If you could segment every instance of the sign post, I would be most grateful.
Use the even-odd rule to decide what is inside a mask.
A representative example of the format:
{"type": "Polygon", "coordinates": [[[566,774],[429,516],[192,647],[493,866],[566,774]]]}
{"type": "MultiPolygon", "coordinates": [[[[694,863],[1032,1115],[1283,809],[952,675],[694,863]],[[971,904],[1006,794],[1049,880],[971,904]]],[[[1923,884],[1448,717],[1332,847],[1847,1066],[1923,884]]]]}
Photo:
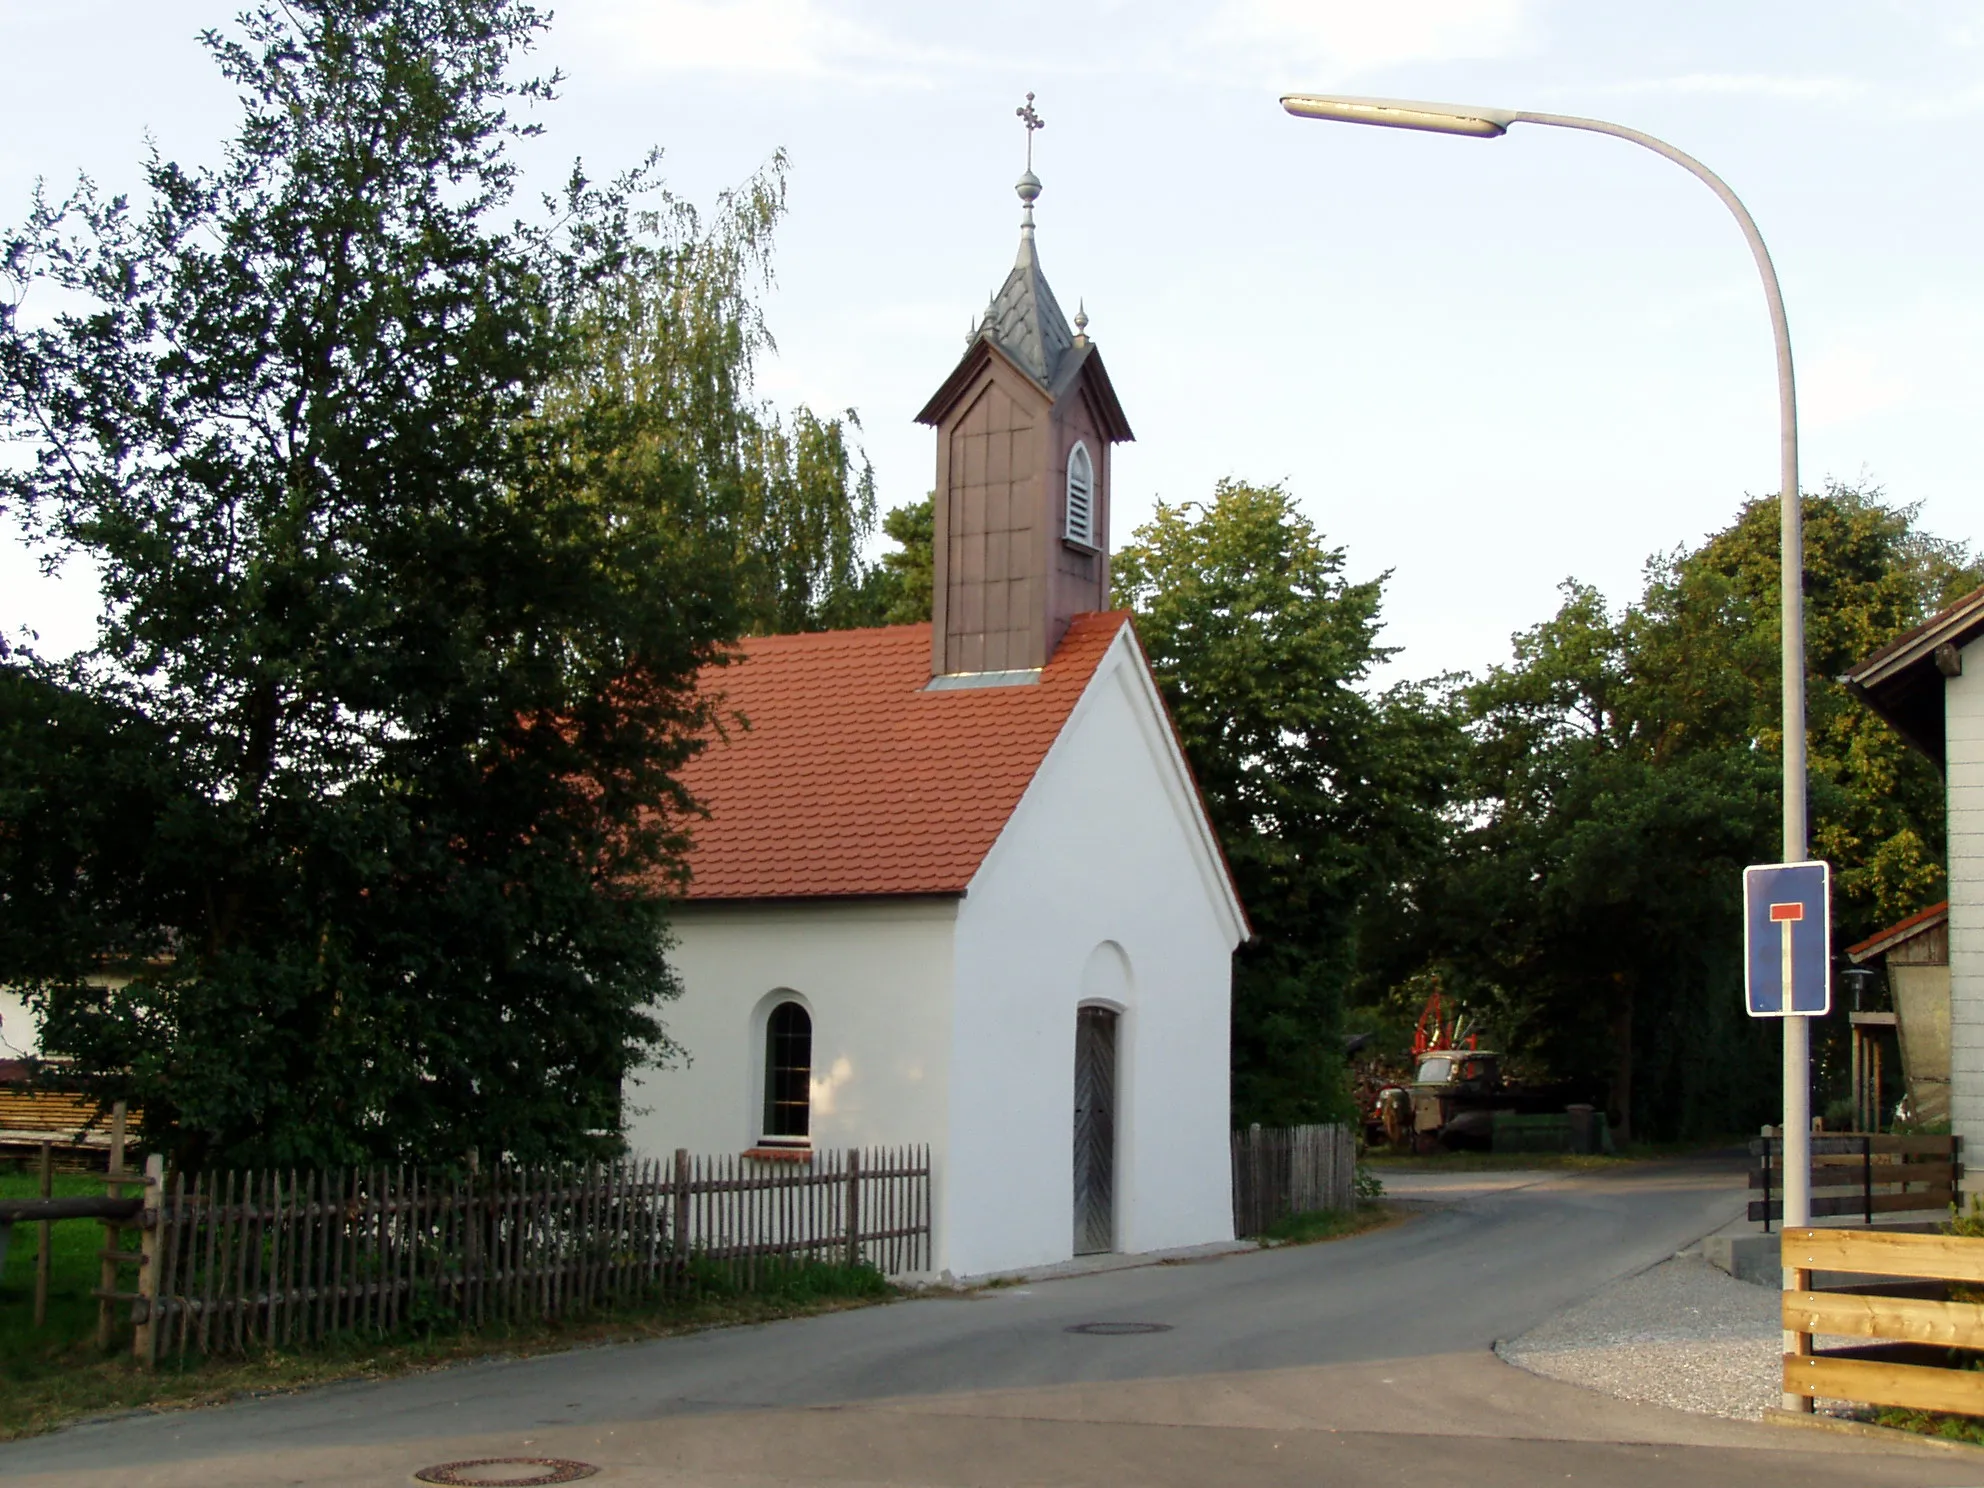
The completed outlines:
{"type": "MultiPolygon", "coordinates": [[[[1784,1036],[1784,1108],[1782,1134],[1783,1231],[1810,1223],[1811,1142],[1809,1063],[1810,1018],[1824,1015],[1831,1007],[1830,872],[1827,863],[1805,861],[1751,866],[1744,870],[1744,949],[1747,1010],[1752,1017],[1781,1019],[1784,1036]]],[[[1800,1356],[1810,1353],[1810,1336],[1786,1330],[1785,1354],[1800,1356]]],[[[1786,1267],[1783,1284],[1787,1290],[1802,1290],[1808,1283],[1807,1273],[1786,1267]]],[[[1812,1407],[1808,1397],[1786,1393],[1785,1408],[1809,1412],[1812,1407]]]]}

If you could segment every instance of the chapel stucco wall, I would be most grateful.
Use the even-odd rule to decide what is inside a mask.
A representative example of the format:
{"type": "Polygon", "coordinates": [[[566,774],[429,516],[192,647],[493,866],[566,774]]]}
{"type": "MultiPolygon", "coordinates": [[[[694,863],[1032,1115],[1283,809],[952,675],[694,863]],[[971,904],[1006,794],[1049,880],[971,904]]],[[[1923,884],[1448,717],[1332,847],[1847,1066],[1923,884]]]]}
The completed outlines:
{"type": "Polygon", "coordinates": [[[678,906],[673,921],[677,942],[669,957],[683,986],[681,997],[657,1009],[671,1036],[686,1052],[671,1068],[644,1071],[628,1083],[625,1099],[629,1147],[646,1155],[665,1156],[679,1147],[700,1154],[738,1153],[755,1144],[761,1132],[765,1016],[774,993],[787,988],[809,1007],[813,1031],[812,1137],[816,1148],[929,1143],[940,1193],[944,1181],[952,940],[957,902],[949,898],[678,906]]]}
{"type": "Polygon", "coordinates": [[[1196,829],[1189,783],[1173,765],[1175,747],[1126,632],[1101,668],[967,893],[959,915],[949,1178],[942,1215],[948,1270],[968,1276],[1064,1260],[1073,1251],[1072,1128],[1076,1016],[1085,995],[1120,1003],[1116,1249],[1130,1253],[1231,1239],[1228,1078],[1231,954],[1239,933],[1210,841],[1196,829]],[[1118,977],[1095,952],[1106,941],[1120,946],[1128,976],[1118,977]]]}
{"type": "MultiPolygon", "coordinates": [[[[1964,648],[1962,674],[1944,679],[1949,890],[1949,945],[1952,1130],[1963,1139],[1965,1153],[1977,1153],[1984,1142],[1984,640],[1964,648]]],[[[1972,1157],[1966,1190],[1984,1190],[1984,1176],[1972,1157]]]]}
{"type": "Polygon", "coordinates": [[[39,1020],[19,994],[0,988],[0,1059],[26,1058],[41,1053],[39,1037],[40,1027],[39,1020]]]}

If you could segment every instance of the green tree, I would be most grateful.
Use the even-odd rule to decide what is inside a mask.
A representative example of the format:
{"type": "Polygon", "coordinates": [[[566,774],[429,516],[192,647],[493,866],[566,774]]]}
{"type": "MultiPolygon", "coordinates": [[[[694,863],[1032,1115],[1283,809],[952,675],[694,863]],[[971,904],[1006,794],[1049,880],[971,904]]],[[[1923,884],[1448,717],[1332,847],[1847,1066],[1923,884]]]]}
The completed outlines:
{"type": "MultiPolygon", "coordinates": [[[[1847,669],[1984,580],[1984,570],[1967,548],[1921,531],[1916,507],[1893,505],[1878,490],[1834,484],[1804,498],[1808,749],[1813,853],[1835,864],[1840,932],[1854,940],[1942,896],[1943,785],[1932,765],[1835,680],[1847,669]]],[[[1659,758],[1718,745],[1780,755],[1778,504],[1770,497],[1746,502],[1736,521],[1691,553],[1668,555],[1654,564],[1645,596],[1630,617],[1630,644],[1635,657],[1634,723],[1659,758]]]]}
{"type": "MultiPolygon", "coordinates": [[[[722,510],[695,460],[651,445],[668,409],[625,390],[585,397],[603,309],[628,282],[650,282],[669,246],[641,232],[642,172],[602,188],[575,171],[547,227],[503,220],[515,197],[518,117],[555,91],[515,70],[545,18],[518,0],[297,0],[258,8],[204,42],[243,101],[244,119],[219,168],[191,171],[152,153],[139,204],[83,184],[62,204],[40,198],[3,250],[12,293],[0,307],[0,421],[20,454],[0,475],[0,500],[52,556],[85,553],[103,575],[100,642],[68,666],[20,657],[5,677],[0,958],[47,1015],[46,1036],[107,1094],[143,1102],[150,1140],[193,1162],[322,1163],[495,1149],[532,1159],[614,1147],[621,1075],[669,1046],[652,1008],[675,989],[665,958],[664,896],[679,877],[685,800],[673,780],[708,724],[695,678],[749,619],[754,601],[715,542],[683,537],[681,515],[722,510]]],[[[719,424],[739,395],[705,364],[687,381],[719,424]]]]}
{"type": "MultiPolygon", "coordinates": [[[[1698,548],[1657,558],[1640,601],[1615,615],[1593,589],[1570,583],[1557,616],[1516,639],[1514,659],[1463,691],[1471,742],[1465,794],[1471,806],[1446,869],[1426,886],[1416,952],[1491,1019],[1497,1037],[1550,1072],[1601,1089],[1621,1126],[1655,1136],[1700,1135],[1747,1128],[1775,1108],[1776,1033],[1742,1016],[1738,936],[1741,866],[1778,857],[1781,798],[1777,502],[1756,500],[1698,548]]],[[[1879,493],[1836,485],[1805,498],[1812,847],[1837,869],[1837,934],[1851,941],[1937,897],[1941,883],[1942,801],[1934,770],[1831,679],[1981,579],[1966,551],[1920,532],[1913,509],[1886,504],[1879,493]]]]}
{"type": "Polygon", "coordinates": [[[1499,1044],[1605,1100],[1624,1136],[1647,1103],[1692,1113],[1716,1132],[1747,1125],[1755,1102],[1751,1065],[1768,1053],[1761,1033],[1741,1015],[1736,967],[1717,928],[1736,922],[1738,874],[1773,828],[1775,779],[1772,761],[1746,749],[1699,749],[1660,763],[1634,731],[1636,691],[1628,629],[1590,588],[1569,584],[1558,616],[1517,638],[1515,661],[1462,691],[1474,735],[1465,791],[1472,808],[1446,871],[1427,886],[1425,926],[1448,984],[1487,1019],[1499,1044]],[[1667,1090],[1647,1069],[1670,1051],[1687,1056],[1668,1071],[1682,1082],[1667,1090]]]}
{"type": "Polygon", "coordinates": [[[1136,611],[1138,629],[1178,728],[1256,933],[1236,963],[1233,1019],[1234,1109],[1237,1120],[1288,1124],[1342,1114],[1341,1003],[1355,966],[1358,914],[1407,883],[1443,841],[1440,813],[1457,743],[1453,726],[1420,687],[1399,686],[1373,696],[1364,685],[1389,651],[1377,643],[1383,577],[1356,584],[1344,578],[1344,550],[1328,546],[1283,489],[1222,481],[1209,504],[1161,505],[1112,561],[1118,602],[1136,611]]]}
{"type": "Polygon", "coordinates": [[[927,622],[932,618],[934,562],[934,495],[912,504],[891,509],[883,521],[883,532],[897,547],[882,554],[879,562],[867,568],[861,600],[848,623],[863,625],[891,625],[927,622]]]}
{"type": "Polygon", "coordinates": [[[634,218],[646,247],[591,290],[578,326],[585,348],[553,395],[553,407],[611,429],[611,438],[595,442],[593,477],[604,484],[645,486],[661,501],[678,542],[734,569],[744,628],[752,633],[790,632],[868,623],[870,573],[860,551],[875,527],[873,470],[854,442],[860,423],[852,409],[824,418],[802,405],[787,418],[754,397],[754,368],[775,346],[756,298],[772,283],[772,236],[785,211],[787,162],[782,152],[704,215],[692,204],[657,191],[634,218]],[[694,472],[690,482],[670,478],[673,471],[694,472]]]}

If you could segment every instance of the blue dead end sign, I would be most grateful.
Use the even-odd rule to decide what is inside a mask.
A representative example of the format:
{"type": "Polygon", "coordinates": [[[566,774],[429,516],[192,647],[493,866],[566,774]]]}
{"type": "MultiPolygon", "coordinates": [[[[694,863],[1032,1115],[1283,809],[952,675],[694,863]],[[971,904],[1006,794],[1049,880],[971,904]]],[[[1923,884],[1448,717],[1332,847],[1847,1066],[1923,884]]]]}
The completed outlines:
{"type": "Polygon", "coordinates": [[[1830,868],[1824,861],[1751,866],[1744,870],[1744,932],[1747,1008],[1752,1017],[1819,1016],[1829,1012],[1831,999],[1830,868]]]}

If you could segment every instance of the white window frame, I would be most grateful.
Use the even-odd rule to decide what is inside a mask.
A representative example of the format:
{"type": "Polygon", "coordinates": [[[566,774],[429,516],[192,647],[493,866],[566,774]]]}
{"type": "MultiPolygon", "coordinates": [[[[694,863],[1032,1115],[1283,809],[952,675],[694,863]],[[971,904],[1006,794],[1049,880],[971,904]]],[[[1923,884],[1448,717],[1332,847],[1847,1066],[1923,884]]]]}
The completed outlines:
{"type": "Polygon", "coordinates": [[[1064,540],[1090,550],[1096,549],[1097,467],[1083,440],[1077,440],[1069,451],[1066,469],[1064,540]],[[1086,470],[1086,481],[1078,487],[1077,476],[1078,466],[1086,470]],[[1080,521],[1077,520],[1078,504],[1078,489],[1080,521]]]}

